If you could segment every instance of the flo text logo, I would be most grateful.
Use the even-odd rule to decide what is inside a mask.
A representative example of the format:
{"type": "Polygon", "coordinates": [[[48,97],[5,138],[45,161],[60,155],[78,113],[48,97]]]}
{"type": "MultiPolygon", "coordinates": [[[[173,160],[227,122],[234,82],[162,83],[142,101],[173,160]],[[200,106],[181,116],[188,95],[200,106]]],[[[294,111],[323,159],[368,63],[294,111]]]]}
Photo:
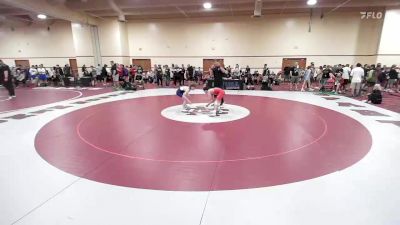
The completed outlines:
{"type": "Polygon", "coordinates": [[[381,12],[360,12],[361,16],[361,19],[382,19],[383,17],[383,13],[381,12]]]}

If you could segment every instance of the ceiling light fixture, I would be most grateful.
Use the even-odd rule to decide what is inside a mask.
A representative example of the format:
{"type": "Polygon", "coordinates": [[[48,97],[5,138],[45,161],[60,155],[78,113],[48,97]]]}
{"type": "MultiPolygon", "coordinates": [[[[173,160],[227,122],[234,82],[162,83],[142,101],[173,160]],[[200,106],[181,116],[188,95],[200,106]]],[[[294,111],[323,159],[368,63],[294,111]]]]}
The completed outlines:
{"type": "Polygon", "coordinates": [[[207,2],[203,4],[203,7],[206,9],[211,9],[212,8],[212,4],[209,2],[207,2]]]}
{"type": "Polygon", "coordinates": [[[317,4],[317,0],[308,0],[307,3],[307,5],[313,6],[313,5],[317,4]]]}
{"type": "Polygon", "coordinates": [[[47,16],[43,14],[39,14],[36,16],[40,19],[44,19],[42,20],[47,19],[47,16]]]}

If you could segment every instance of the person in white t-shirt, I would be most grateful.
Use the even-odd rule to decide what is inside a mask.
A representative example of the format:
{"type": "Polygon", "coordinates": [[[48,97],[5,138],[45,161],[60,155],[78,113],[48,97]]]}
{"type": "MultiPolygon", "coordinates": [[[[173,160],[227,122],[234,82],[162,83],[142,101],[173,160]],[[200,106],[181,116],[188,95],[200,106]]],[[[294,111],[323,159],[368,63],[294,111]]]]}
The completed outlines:
{"type": "Polygon", "coordinates": [[[351,93],[353,97],[359,96],[361,92],[361,85],[364,75],[365,75],[364,70],[361,66],[363,66],[359,63],[357,63],[356,68],[354,68],[351,72],[350,76],[352,77],[351,84],[351,93]]]}
{"type": "Polygon", "coordinates": [[[102,71],[102,67],[99,63],[96,68],[96,76],[100,78],[102,71]]]}
{"type": "Polygon", "coordinates": [[[46,86],[47,84],[47,75],[46,70],[43,65],[44,64],[40,64],[38,70],[37,68],[38,76],[39,79],[37,85],[39,88],[43,82],[46,86]]]}
{"type": "Polygon", "coordinates": [[[236,64],[235,68],[233,69],[232,76],[233,79],[239,79],[240,77],[240,68],[239,64],[236,64]]]}
{"type": "Polygon", "coordinates": [[[31,83],[36,84],[38,79],[38,75],[37,77],[38,73],[37,69],[33,64],[32,66],[29,70],[30,78],[31,83]]]}
{"type": "Polygon", "coordinates": [[[344,66],[343,68],[343,72],[342,76],[343,80],[343,90],[346,91],[347,87],[347,83],[348,85],[350,80],[350,76],[351,70],[349,64],[346,64],[345,68],[344,66]]]}

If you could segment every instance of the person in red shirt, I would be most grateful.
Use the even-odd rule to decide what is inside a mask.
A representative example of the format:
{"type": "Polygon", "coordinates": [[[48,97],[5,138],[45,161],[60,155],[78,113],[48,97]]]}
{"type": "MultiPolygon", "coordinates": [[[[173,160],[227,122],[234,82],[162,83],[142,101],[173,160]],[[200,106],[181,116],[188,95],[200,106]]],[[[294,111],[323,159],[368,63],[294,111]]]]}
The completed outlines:
{"type": "Polygon", "coordinates": [[[135,67],[137,66],[131,65],[130,68],[130,78],[132,83],[135,79],[136,73],[137,72],[135,67]]]}
{"type": "Polygon", "coordinates": [[[213,103],[214,103],[214,106],[215,116],[218,116],[219,114],[220,107],[224,102],[225,91],[222,89],[217,87],[209,89],[208,87],[204,87],[203,89],[204,91],[210,99],[209,103],[205,106],[207,107],[213,103]]]}
{"type": "Polygon", "coordinates": [[[119,76],[119,78],[122,78],[123,77],[124,69],[124,65],[120,64],[119,64],[117,68],[117,72],[119,76]]]}

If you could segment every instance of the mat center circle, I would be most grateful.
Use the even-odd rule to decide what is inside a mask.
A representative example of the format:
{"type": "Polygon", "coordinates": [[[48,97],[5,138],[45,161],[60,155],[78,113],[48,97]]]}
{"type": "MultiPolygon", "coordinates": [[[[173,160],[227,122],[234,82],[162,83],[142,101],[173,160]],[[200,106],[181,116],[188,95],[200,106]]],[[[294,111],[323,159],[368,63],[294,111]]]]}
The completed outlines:
{"type": "Polygon", "coordinates": [[[166,108],[161,111],[161,115],[166,118],[171,120],[189,123],[217,123],[228,122],[237,120],[242,119],[250,115],[250,111],[242,106],[228,104],[224,104],[220,109],[217,116],[216,115],[213,107],[205,107],[205,103],[195,103],[190,105],[190,109],[184,109],[182,105],[177,105],[166,108]]]}

